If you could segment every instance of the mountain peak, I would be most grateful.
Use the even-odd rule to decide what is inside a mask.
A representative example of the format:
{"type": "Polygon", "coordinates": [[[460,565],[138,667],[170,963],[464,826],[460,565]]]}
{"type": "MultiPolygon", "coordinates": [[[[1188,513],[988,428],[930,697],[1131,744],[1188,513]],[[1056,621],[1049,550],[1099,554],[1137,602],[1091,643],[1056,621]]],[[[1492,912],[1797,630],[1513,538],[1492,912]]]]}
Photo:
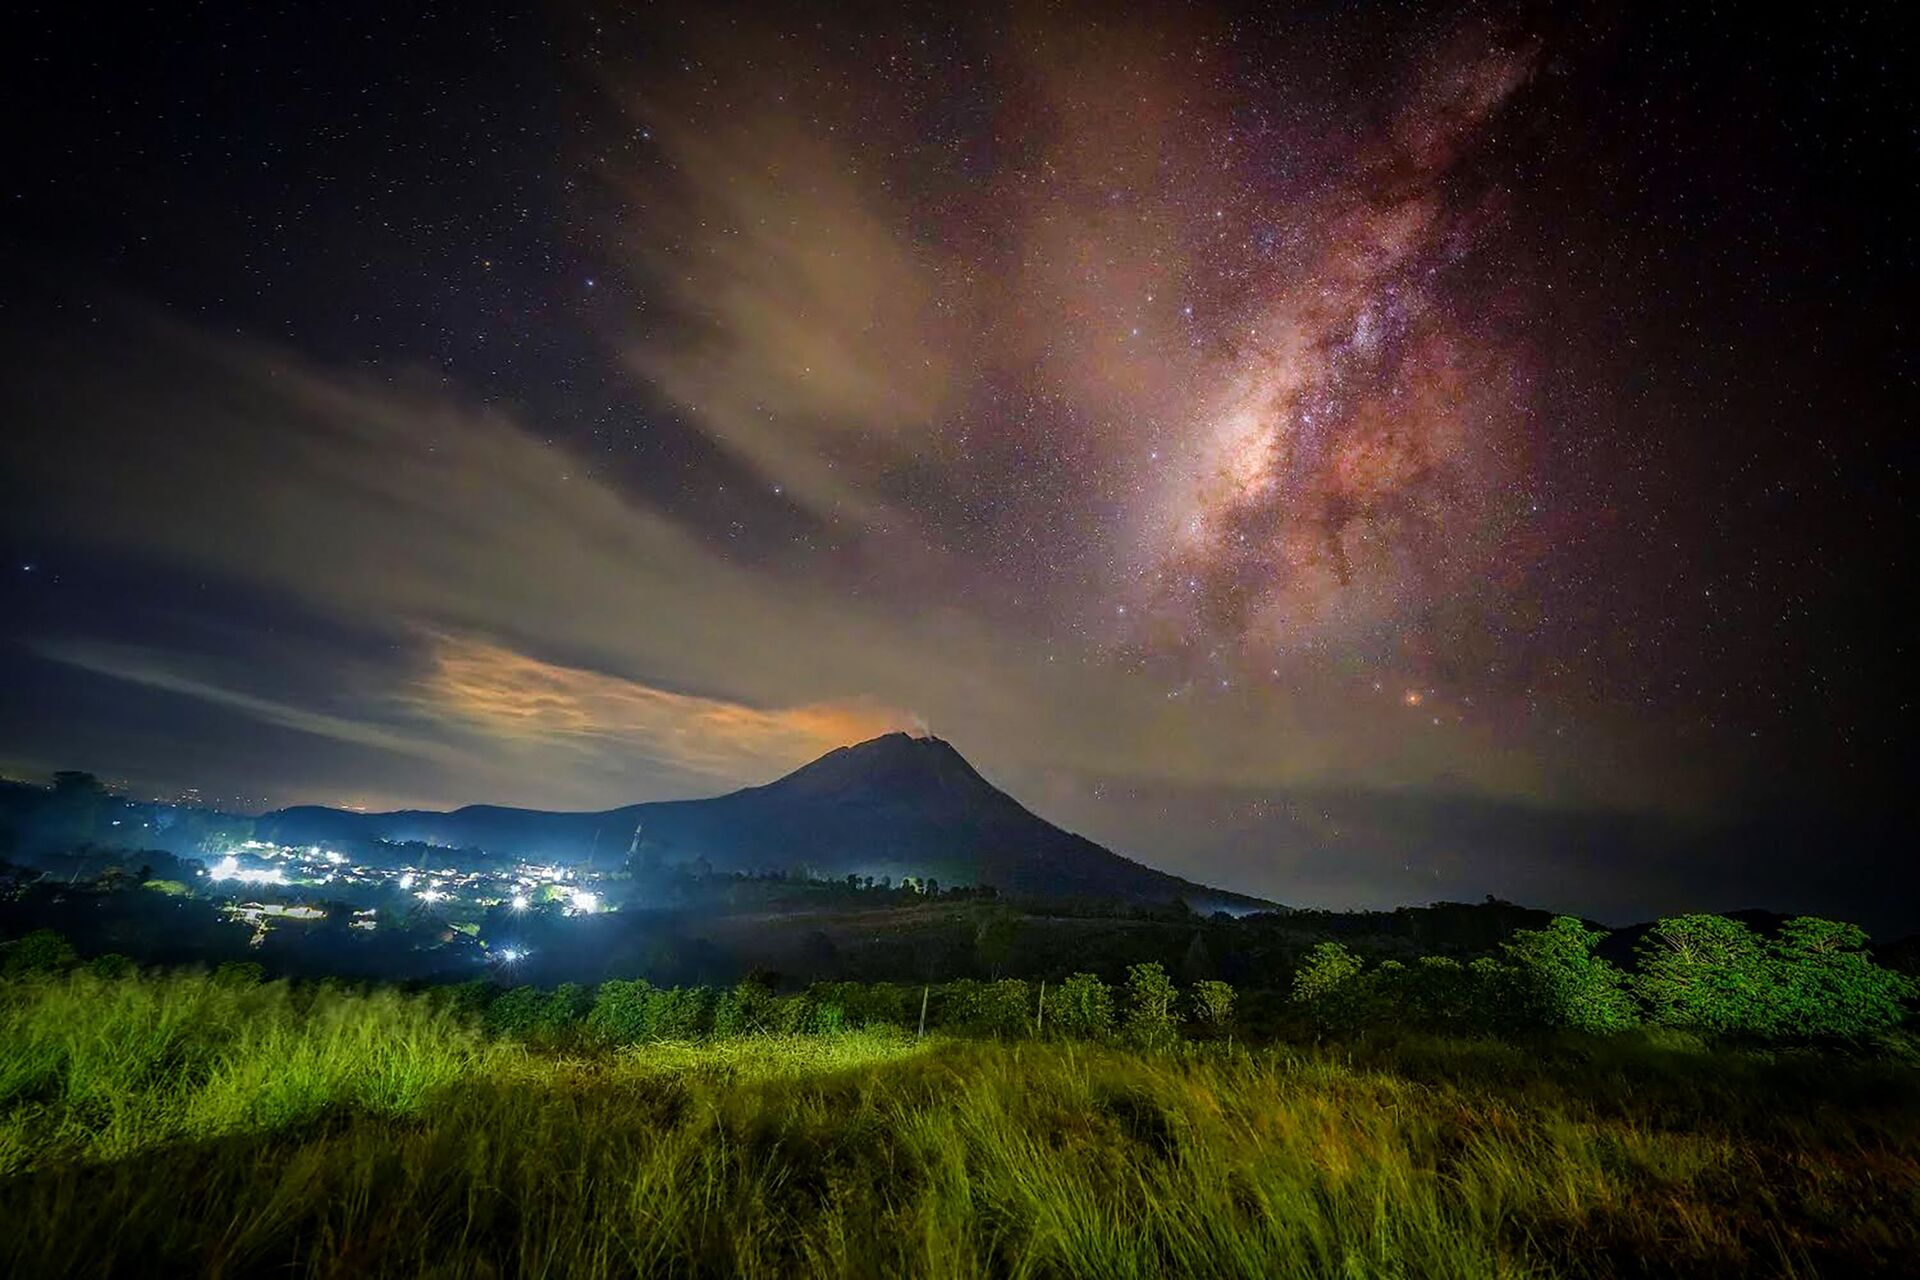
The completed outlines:
{"type": "Polygon", "coordinates": [[[923,794],[930,792],[998,794],[947,741],[931,735],[917,736],[898,731],[837,749],[757,790],[781,794],[814,795],[884,792],[902,795],[923,794]]]}

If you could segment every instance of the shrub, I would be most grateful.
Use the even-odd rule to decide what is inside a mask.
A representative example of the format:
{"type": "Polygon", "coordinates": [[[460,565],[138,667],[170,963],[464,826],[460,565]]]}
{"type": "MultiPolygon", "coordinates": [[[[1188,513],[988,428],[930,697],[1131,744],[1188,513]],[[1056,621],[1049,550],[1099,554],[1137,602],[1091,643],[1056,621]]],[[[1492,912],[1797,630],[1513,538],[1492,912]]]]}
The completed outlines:
{"type": "Polygon", "coordinates": [[[717,1037],[730,1038],[766,1033],[777,1029],[778,1003],[770,991],[758,981],[749,977],[730,990],[722,992],[714,1003],[711,1032],[717,1037]]]}
{"type": "Polygon", "coordinates": [[[565,1041],[575,1033],[592,1004],[586,989],[577,984],[565,983],[546,993],[533,986],[517,986],[499,996],[486,1009],[484,1025],[496,1034],[547,1044],[565,1041]]]}
{"type": "MultiPolygon", "coordinates": [[[[808,994],[810,1003],[818,1012],[830,1008],[839,1010],[840,1026],[860,1028],[886,1025],[911,1028],[917,1018],[920,988],[907,989],[891,983],[824,982],[811,985],[808,994]]],[[[816,1020],[826,1015],[816,1012],[816,1020]]]]}
{"type": "Polygon", "coordinates": [[[648,1037],[649,998],[653,988],[645,979],[622,980],[614,979],[602,983],[596,990],[593,1004],[586,1017],[589,1034],[602,1044],[625,1045],[639,1043],[648,1037]]]}
{"type": "Polygon", "coordinates": [[[212,983],[217,986],[241,988],[260,985],[264,981],[265,971],[261,964],[251,961],[226,961],[217,966],[211,977],[212,983]]]}
{"type": "Polygon", "coordinates": [[[1623,972],[1593,953],[1606,932],[1587,929],[1579,919],[1563,916],[1554,918],[1545,929],[1517,931],[1502,947],[1506,967],[1513,974],[1513,989],[1522,1007],[1518,1010],[1530,1025],[1604,1033],[1627,1029],[1639,1021],[1623,972]]]}
{"type": "Polygon", "coordinates": [[[487,1007],[484,1019],[486,1029],[496,1035],[520,1038],[532,1038],[540,1025],[545,1006],[545,997],[537,987],[522,985],[510,989],[500,995],[487,1007]]]}
{"type": "Polygon", "coordinates": [[[1490,958],[1480,958],[1471,967],[1445,956],[1422,956],[1404,972],[1394,1001],[1401,1016],[1420,1027],[1438,1031],[1486,1031],[1501,1020],[1504,1012],[1495,991],[1507,985],[1510,974],[1490,958]]]}
{"type": "Polygon", "coordinates": [[[1087,1039],[1105,1039],[1113,1034],[1115,1023],[1115,1007],[1112,990],[1094,974],[1075,973],[1045,994],[1045,1028],[1058,1035],[1087,1039]]]}
{"type": "Polygon", "coordinates": [[[548,1042],[564,1039],[576,1030],[591,1008],[591,998],[586,988],[576,983],[563,983],[550,992],[541,1006],[535,1030],[537,1037],[548,1042]]]}
{"type": "Polygon", "coordinates": [[[729,1039],[741,1037],[749,1034],[748,1022],[740,998],[734,990],[726,990],[719,994],[713,1005],[711,1024],[711,1036],[720,1039],[729,1039]]]}
{"type": "Polygon", "coordinates": [[[97,957],[87,963],[86,970],[95,977],[110,980],[118,980],[134,975],[138,969],[131,958],[118,953],[108,953],[97,957]]]}
{"type": "Polygon", "coordinates": [[[1230,1030],[1236,994],[1232,986],[1224,981],[1207,979],[1194,982],[1188,993],[1188,1022],[1202,1035],[1213,1037],[1223,1036],[1230,1030]]]}
{"type": "Polygon", "coordinates": [[[846,1012],[840,1004],[831,1002],[816,1002],[809,999],[807,1003],[808,1017],[805,1029],[810,1034],[832,1036],[841,1034],[847,1027],[846,1012]]]}
{"type": "Polygon", "coordinates": [[[648,996],[647,1011],[649,1034],[654,1040],[695,1040],[708,1028],[709,994],[704,988],[694,987],[653,990],[648,996]]]}
{"type": "Polygon", "coordinates": [[[1777,1028],[1779,1007],[1762,939],[1744,924],[1718,915],[1696,914],[1659,920],[1638,945],[1639,969],[1632,986],[1648,1007],[1651,1022],[1726,1034],[1769,1035],[1777,1028]]]}
{"type": "Polygon", "coordinates": [[[803,996],[774,997],[769,1005],[765,1025],[767,1030],[780,1035],[795,1035],[804,1033],[809,1029],[812,1011],[811,1003],[803,996]]]}
{"type": "Polygon", "coordinates": [[[940,992],[939,1025],[967,1034],[1000,1037],[1017,1037],[1029,1031],[1032,1019],[1032,1002],[1027,982],[1019,979],[1003,979],[986,983],[964,979],[947,984],[940,992]]]}
{"type": "Polygon", "coordinates": [[[0,975],[9,978],[56,973],[71,967],[77,960],[77,952],[63,936],[51,929],[40,929],[27,934],[5,947],[4,963],[0,963],[0,975]]]}
{"type": "Polygon", "coordinates": [[[1162,966],[1155,961],[1129,966],[1124,995],[1123,1032],[1128,1040],[1140,1046],[1161,1046],[1176,1038],[1177,1032],[1174,1010],[1177,997],[1176,988],[1162,966]]]}
{"type": "Polygon", "coordinates": [[[448,1010],[459,1015],[482,1018],[500,990],[488,979],[476,979],[442,988],[436,993],[448,1010]]]}
{"type": "MultiPolygon", "coordinates": [[[[917,1027],[919,1011],[926,994],[925,986],[908,987],[893,983],[876,983],[863,988],[856,984],[854,989],[859,993],[858,1017],[866,1026],[888,1024],[904,1028],[917,1027]]],[[[849,1005],[850,1014],[854,1012],[854,1006],[849,1005]]]]}

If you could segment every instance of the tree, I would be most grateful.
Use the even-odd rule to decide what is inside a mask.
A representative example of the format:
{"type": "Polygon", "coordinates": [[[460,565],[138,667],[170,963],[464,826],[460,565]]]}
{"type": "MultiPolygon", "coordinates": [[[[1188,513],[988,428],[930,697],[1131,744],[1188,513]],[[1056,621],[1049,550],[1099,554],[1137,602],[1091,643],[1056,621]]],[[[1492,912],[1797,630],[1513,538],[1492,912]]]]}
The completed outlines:
{"type": "Polygon", "coordinates": [[[1866,952],[1868,937],[1858,926],[1814,917],[1798,917],[1785,922],[1769,948],[1775,985],[1776,1025],[1785,1033],[1809,1039],[1860,1039],[1897,1026],[1904,1014],[1902,999],[1920,993],[1920,985],[1900,974],[1876,965],[1866,952]]]}
{"type": "Polygon", "coordinates": [[[1172,1041],[1176,1035],[1174,1011],[1177,995],[1176,987],[1158,962],[1129,965],[1124,993],[1123,1032],[1130,1041],[1141,1046],[1160,1046],[1172,1041]]]}
{"type": "Polygon", "coordinates": [[[1086,1039],[1105,1039],[1114,1031],[1115,1011],[1113,994],[1109,987],[1093,974],[1075,973],[1046,993],[1044,1022],[1047,1029],[1058,1035],[1086,1039]]]}
{"type": "Polygon", "coordinates": [[[1625,1030],[1639,1021],[1623,972],[1593,953],[1606,932],[1588,929],[1576,917],[1555,917],[1544,930],[1519,930],[1501,947],[1527,1020],[1537,1025],[1602,1033],[1625,1030]]]}
{"type": "Polygon", "coordinates": [[[1407,970],[1397,994],[1402,1014],[1428,1028],[1454,1032],[1491,1030],[1496,1021],[1495,1006],[1504,1003],[1497,1000],[1494,990],[1509,987],[1510,972],[1488,957],[1482,957],[1473,968],[1447,956],[1423,955],[1407,970]]]}
{"type": "Polygon", "coordinates": [[[1363,962],[1338,942],[1327,941],[1318,944],[1307,953],[1293,976],[1292,999],[1313,1021],[1327,1029],[1350,1029],[1366,1021],[1373,1011],[1374,997],[1382,983],[1396,980],[1400,966],[1370,975],[1364,972],[1363,962]]]}
{"type": "Polygon", "coordinates": [[[1648,1007],[1651,1022],[1715,1032],[1758,1035],[1772,1034],[1778,1024],[1779,1007],[1766,951],[1759,936],[1741,922],[1710,914],[1693,914],[1659,920],[1638,945],[1639,969],[1632,986],[1648,1007]]]}
{"type": "Polygon", "coordinates": [[[1291,996],[1295,1002],[1310,1005],[1323,1003],[1349,987],[1361,974],[1364,964],[1343,945],[1332,940],[1318,944],[1309,951],[1293,975],[1291,996]]]}

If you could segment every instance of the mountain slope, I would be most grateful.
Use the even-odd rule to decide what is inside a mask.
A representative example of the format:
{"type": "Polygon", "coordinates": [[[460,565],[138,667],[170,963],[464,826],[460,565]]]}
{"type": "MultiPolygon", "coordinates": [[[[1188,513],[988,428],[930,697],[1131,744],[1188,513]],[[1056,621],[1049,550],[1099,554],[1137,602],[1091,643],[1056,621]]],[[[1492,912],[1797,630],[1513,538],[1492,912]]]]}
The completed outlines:
{"type": "Polygon", "coordinates": [[[987,782],[945,741],[896,733],[832,752],[773,782],[710,799],[647,803],[596,813],[557,813],[474,805],[444,814],[414,811],[369,815],[306,806],[262,816],[257,825],[261,836],[294,844],[361,839],[417,840],[569,862],[592,859],[604,866],[623,857],[638,830],[642,864],[708,866],[718,871],[805,870],[817,875],[917,876],[951,884],[990,884],[1010,894],[1050,898],[1091,897],[1162,903],[1181,896],[1197,909],[1268,907],[1263,900],[1213,889],[1141,865],[1045,821],[987,782]]]}

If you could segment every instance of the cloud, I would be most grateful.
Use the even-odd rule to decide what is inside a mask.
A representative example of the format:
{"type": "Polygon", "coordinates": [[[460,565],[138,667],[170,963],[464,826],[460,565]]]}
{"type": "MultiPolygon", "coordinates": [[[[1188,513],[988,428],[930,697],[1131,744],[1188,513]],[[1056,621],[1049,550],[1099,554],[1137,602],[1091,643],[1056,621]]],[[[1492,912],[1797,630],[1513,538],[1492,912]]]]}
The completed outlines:
{"type": "Polygon", "coordinates": [[[652,100],[635,106],[662,152],[668,182],[613,174],[623,208],[622,239],[634,246],[629,263],[650,296],[664,301],[661,317],[626,337],[627,359],[638,376],[686,408],[717,441],[822,513],[874,519],[885,507],[872,479],[913,460],[951,404],[965,332],[954,284],[960,273],[938,247],[903,235],[910,211],[885,190],[882,168],[864,163],[851,139],[873,131],[833,115],[845,113],[770,58],[767,73],[728,86],[738,98],[720,115],[705,101],[652,100]]]}
{"type": "Polygon", "coordinates": [[[1455,716],[1441,733],[1390,696],[1355,701],[1352,677],[1247,682],[1228,691],[1180,677],[1164,681],[1091,652],[1059,649],[934,590],[904,601],[867,595],[799,552],[750,564],[730,560],[500,410],[476,406],[430,380],[334,373],[275,350],[133,315],[94,331],[84,366],[56,331],[42,333],[7,390],[13,418],[33,425],[0,441],[0,455],[22,483],[19,509],[49,535],[106,547],[281,598],[318,618],[391,636],[390,669],[364,675],[352,695],[369,720],[390,725],[441,679],[439,734],[482,763],[465,782],[437,763],[434,789],[589,805],[694,789],[685,770],[767,766],[860,724],[894,724],[908,707],[1015,792],[1056,772],[1239,786],[1441,786],[1448,790],[1609,804],[1663,803],[1689,782],[1680,772],[1592,766],[1614,738],[1592,725],[1540,749],[1496,726],[1455,716]],[[570,715],[601,726],[652,772],[605,752],[583,760],[584,735],[562,732],[570,715]],[[488,646],[437,676],[423,634],[488,646]],[[457,687],[474,715],[452,715],[457,687]]]}
{"type": "Polygon", "coordinates": [[[442,636],[434,639],[430,670],[417,687],[422,711],[485,732],[488,736],[597,755],[636,754],[672,768],[734,782],[757,782],[785,772],[834,748],[916,725],[913,716],[865,700],[764,709],[724,699],[677,693],[637,681],[548,662],[485,641],[442,636]]]}
{"type": "Polygon", "coordinates": [[[62,643],[43,643],[32,646],[39,656],[118,680],[188,697],[240,712],[262,722],[363,747],[469,765],[475,763],[434,738],[413,735],[363,719],[321,711],[238,689],[180,670],[176,659],[148,647],[80,640],[62,643]]]}

